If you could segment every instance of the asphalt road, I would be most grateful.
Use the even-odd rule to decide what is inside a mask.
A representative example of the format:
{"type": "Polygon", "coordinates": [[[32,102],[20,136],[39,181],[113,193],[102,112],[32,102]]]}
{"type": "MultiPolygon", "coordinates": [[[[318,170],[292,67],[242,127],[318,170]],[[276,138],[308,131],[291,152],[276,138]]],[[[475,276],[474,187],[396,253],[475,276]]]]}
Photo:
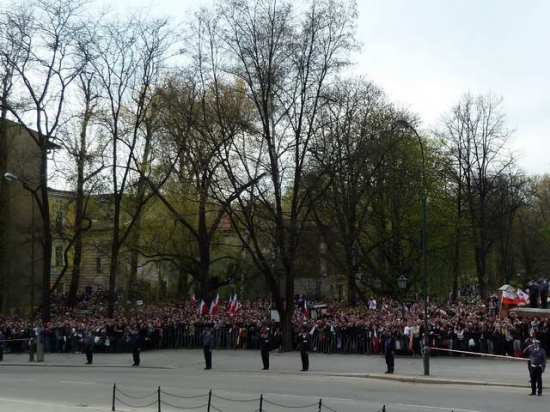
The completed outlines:
{"type": "Polygon", "coordinates": [[[385,406],[387,412],[432,412],[547,411],[550,391],[541,397],[529,397],[526,366],[523,362],[503,360],[456,358],[431,358],[431,376],[426,380],[422,374],[422,360],[418,358],[398,358],[396,365],[396,372],[393,376],[384,375],[384,358],[379,356],[337,355],[312,354],[310,372],[300,372],[299,353],[271,354],[272,369],[262,372],[258,351],[214,351],[214,370],[204,371],[201,351],[178,350],[146,352],[142,353],[142,366],[132,369],[130,354],[96,354],[92,366],[84,366],[84,355],[67,354],[47,356],[45,363],[29,364],[25,356],[6,355],[4,362],[0,362],[0,411],[19,412],[35,411],[46,412],[111,412],[113,384],[117,383],[115,410],[124,412],[159,411],[155,400],[161,387],[162,411],[191,410],[206,411],[207,393],[212,388],[212,412],[256,412],[259,408],[259,396],[263,395],[262,411],[272,412],[297,410],[277,406],[305,407],[300,411],[319,411],[318,404],[322,398],[322,411],[353,412],[378,412],[385,406]],[[150,403],[149,408],[136,408],[150,403]]]}

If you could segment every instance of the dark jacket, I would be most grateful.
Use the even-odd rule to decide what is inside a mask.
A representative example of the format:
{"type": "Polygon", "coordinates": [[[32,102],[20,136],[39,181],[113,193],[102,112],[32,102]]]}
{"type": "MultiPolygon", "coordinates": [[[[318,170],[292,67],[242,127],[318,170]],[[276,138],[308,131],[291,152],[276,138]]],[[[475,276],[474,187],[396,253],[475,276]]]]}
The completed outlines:
{"type": "Polygon", "coordinates": [[[213,349],[214,345],[214,336],[210,333],[203,333],[202,338],[202,344],[203,348],[207,348],[211,350],[213,349]]]}
{"type": "Polygon", "coordinates": [[[310,342],[311,337],[310,337],[309,333],[301,333],[299,336],[300,351],[302,352],[306,352],[310,351],[311,341],[310,342]]]}

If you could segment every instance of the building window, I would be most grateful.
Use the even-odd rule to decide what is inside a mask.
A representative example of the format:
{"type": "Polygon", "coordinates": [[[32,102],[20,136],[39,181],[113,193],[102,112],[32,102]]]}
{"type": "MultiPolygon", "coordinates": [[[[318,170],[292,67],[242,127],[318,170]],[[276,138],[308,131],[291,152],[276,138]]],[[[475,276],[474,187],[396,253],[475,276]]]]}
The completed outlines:
{"type": "Polygon", "coordinates": [[[63,247],[61,246],[56,246],[55,249],[55,266],[57,267],[61,267],[64,265],[63,252],[63,247]]]}
{"type": "Polygon", "coordinates": [[[63,212],[59,211],[56,212],[55,221],[55,229],[57,233],[61,233],[63,228],[63,212]]]}

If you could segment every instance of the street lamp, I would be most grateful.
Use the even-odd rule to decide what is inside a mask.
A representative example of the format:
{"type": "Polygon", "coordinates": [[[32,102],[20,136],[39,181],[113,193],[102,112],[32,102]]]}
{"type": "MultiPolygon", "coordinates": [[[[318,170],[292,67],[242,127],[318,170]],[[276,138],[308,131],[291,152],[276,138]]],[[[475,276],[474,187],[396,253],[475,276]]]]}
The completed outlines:
{"type": "Polygon", "coordinates": [[[137,281],[131,283],[131,286],[134,297],[135,309],[136,327],[138,330],[138,294],[139,284],[137,281]]]}
{"type": "MultiPolygon", "coordinates": [[[[403,275],[401,275],[397,280],[399,288],[399,289],[404,290],[406,289],[408,279],[403,275]]],[[[402,317],[404,321],[405,315],[404,302],[403,304],[402,302],[402,317]]]]}
{"type": "Polygon", "coordinates": [[[31,324],[34,325],[34,309],[35,275],[35,205],[34,207],[35,202],[34,198],[38,189],[33,190],[27,183],[26,181],[15,174],[8,172],[4,174],[5,179],[11,182],[20,182],[24,189],[28,190],[31,194],[31,316],[31,324]]]}
{"type": "Polygon", "coordinates": [[[395,123],[403,129],[410,129],[416,136],[421,150],[422,164],[421,189],[422,198],[421,211],[421,224],[422,228],[421,243],[421,276],[423,280],[424,310],[423,358],[424,375],[429,375],[429,359],[428,336],[428,306],[427,283],[426,258],[426,173],[426,161],[424,147],[421,137],[413,126],[404,118],[398,118],[395,123]]]}

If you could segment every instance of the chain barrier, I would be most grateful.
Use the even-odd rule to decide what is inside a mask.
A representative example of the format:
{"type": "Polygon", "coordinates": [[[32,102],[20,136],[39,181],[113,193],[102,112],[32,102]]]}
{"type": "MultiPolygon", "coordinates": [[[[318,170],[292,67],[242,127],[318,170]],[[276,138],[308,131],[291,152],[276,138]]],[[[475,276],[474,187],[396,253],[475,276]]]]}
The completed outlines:
{"type": "Polygon", "coordinates": [[[328,411],[333,412],[337,412],[337,411],[325,405],[321,404],[321,408],[327,409],[328,411]]]}
{"type": "MultiPolygon", "coordinates": [[[[316,408],[318,412],[328,411],[329,412],[336,412],[338,411],[324,404],[322,398],[317,402],[306,405],[293,406],[282,404],[268,400],[261,394],[259,398],[247,399],[235,399],[213,394],[211,389],[207,394],[193,395],[188,396],[175,394],[163,391],[159,386],[156,392],[143,396],[136,396],[130,395],[122,391],[114,384],[113,386],[112,411],[116,411],[116,401],[126,406],[133,408],[146,408],[154,405],[158,405],[158,412],[162,412],[161,405],[180,410],[197,410],[205,408],[207,412],[213,410],[219,412],[224,412],[212,403],[212,398],[224,401],[242,403],[259,402],[259,408],[253,412],[267,412],[263,404],[268,404],[276,407],[288,409],[297,409],[316,408]],[[160,398],[162,394],[181,399],[193,399],[202,398],[208,395],[208,402],[200,405],[187,407],[179,406],[160,398]],[[144,399],[152,396],[157,395],[157,399],[146,405],[134,405],[116,396],[117,392],[129,398],[136,399],[144,399]]],[[[385,404],[379,412],[387,412],[385,404]]]]}
{"type": "Polygon", "coordinates": [[[217,395],[216,396],[213,392],[211,397],[227,401],[236,402],[257,402],[261,399],[259,398],[249,399],[243,400],[233,399],[227,398],[217,395]]]}
{"type": "Polygon", "coordinates": [[[205,397],[209,395],[208,393],[203,394],[199,395],[193,395],[189,396],[179,395],[163,391],[164,390],[160,390],[161,394],[183,399],[189,399],[205,397]]]}
{"type": "Polygon", "coordinates": [[[295,409],[307,408],[316,407],[318,406],[318,402],[312,404],[301,406],[291,406],[279,404],[271,401],[265,399],[265,398],[262,400],[266,403],[276,406],[284,408],[295,409]]]}
{"type": "MultiPolygon", "coordinates": [[[[163,404],[171,407],[176,409],[187,410],[193,410],[201,408],[208,407],[208,403],[200,405],[193,407],[185,407],[177,406],[163,400],[161,400],[161,404],[163,404]]],[[[213,405],[209,405],[213,408],[214,408],[213,405]]]]}
{"type": "Polygon", "coordinates": [[[149,407],[158,403],[158,402],[159,401],[155,400],[149,404],[145,405],[133,405],[128,403],[124,401],[119,398],[116,398],[117,401],[129,407],[136,408],[145,408],[149,407]]]}
{"type": "Polygon", "coordinates": [[[117,387],[116,390],[116,391],[129,398],[136,399],[144,399],[153,396],[157,395],[157,391],[151,393],[151,394],[143,396],[136,396],[130,395],[124,392],[117,387]]]}

